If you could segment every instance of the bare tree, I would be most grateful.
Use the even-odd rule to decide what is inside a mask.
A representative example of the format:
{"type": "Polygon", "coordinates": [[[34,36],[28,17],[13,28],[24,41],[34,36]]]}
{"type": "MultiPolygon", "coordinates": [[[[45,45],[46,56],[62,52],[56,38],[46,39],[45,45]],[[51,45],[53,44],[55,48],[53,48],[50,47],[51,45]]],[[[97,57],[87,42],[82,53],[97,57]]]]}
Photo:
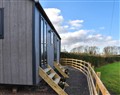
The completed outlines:
{"type": "Polygon", "coordinates": [[[84,53],[91,54],[95,54],[93,55],[99,54],[99,48],[96,46],[78,46],[80,47],[74,48],[70,51],[73,52],[84,53]]]}
{"type": "Polygon", "coordinates": [[[116,55],[120,54],[120,47],[116,46],[106,46],[108,47],[104,47],[103,51],[105,55],[116,55]]]}
{"type": "Polygon", "coordinates": [[[95,46],[91,46],[90,48],[89,46],[89,54],[93,54],[94,55],[99,54],[99,48],[95,46]]]}

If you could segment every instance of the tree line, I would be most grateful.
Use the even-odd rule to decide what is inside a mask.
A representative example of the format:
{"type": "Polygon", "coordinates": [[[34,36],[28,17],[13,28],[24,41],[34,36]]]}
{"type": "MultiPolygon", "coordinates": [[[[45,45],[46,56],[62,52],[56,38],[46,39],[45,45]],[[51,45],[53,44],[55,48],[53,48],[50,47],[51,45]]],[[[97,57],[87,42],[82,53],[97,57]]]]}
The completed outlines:
{"type": "Polygon", "coordinates": [[[101,54],[104,55],[120,55],[120,47],[118,46],[108,46],[104,47],[101,51],[99,47],[95,46],[78,46],[80,47],[73,48],[70,52],[84,53],[88,54],[97,55],[101,54]]]}

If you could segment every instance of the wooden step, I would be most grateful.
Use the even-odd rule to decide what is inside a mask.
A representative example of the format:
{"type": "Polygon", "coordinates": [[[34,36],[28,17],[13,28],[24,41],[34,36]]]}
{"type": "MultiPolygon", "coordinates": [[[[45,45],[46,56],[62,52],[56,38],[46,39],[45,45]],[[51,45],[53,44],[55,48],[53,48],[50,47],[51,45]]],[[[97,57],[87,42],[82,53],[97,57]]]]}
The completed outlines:
{"type": "Polygon", "coordinates": [[[63,68],[63,67],[59,65],[58,65],[62,70],[63,68]]]}
{"type": "Polygon", "coordinates": [[[62,67],[62,71],[65,72],[65,69],[63,68],[62,67]]]}
{"type": "Polygon", "coordinates": [[[57,78],[53,81],[57,84],[58,84],[60,80],[60,76],[59,78],[57,78]]]}
{"type": "Polygon", "coordinates": [[[60,73],[63,77],[68,78],[70,77],[65,73],[65,70],[63,66],[60,65],[62,64],[59,64],[55,62],[54,61],[54,66],[60,73]]]}
{"type": "Polygon", "coordinates": [[[60,68],[60,70],[61,68],[64,73],[65,69],[65,68],[59,64],[57,62],[57,64],[60,68]]]}
{"type": "MultiPolygon", "coordinates": [[[[51,68],[51,69],[50,73],[52,73],[48,75],[48,72],[47,74],[43,68],[39,67],[39,74],[42,79],[46,81],[53,90],[59,95],[68,95],[58,84],[61,78],[52,68],[48,65],[48,68],[51,68]]],[[[48,71],[47,68],[46,71],[48,71]]]]}
{"type": "Polygon", "coordinates": [[[46,72],[46,73],[50,71],[51,69],[52,68],[47,68],[43,70],[46,72]]]}
{"type": "Polygon", "coordinates": [[[68,87],[70,86],[65,82],[65,86],[68,87]]]}
{"type": "Polygon", "coordinates": [[[56,73],[50,73],[52,74],[48,75],[51,79],[54,77],[56,73]]]}

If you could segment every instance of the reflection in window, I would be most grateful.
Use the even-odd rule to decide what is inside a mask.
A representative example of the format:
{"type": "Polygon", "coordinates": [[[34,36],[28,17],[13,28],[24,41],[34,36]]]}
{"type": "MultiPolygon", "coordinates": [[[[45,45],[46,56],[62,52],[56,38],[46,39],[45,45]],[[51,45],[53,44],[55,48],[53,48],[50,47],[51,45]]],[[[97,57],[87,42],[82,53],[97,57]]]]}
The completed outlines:
{"type": "Polygon", "coordinates": [[[47,23],[45,21],[44,30],[44,43],[48,42],[47,41],[47,23]]]}
{"type": "Polygon", "coordinates": [[[55,33],[54,36],[54,61],[57,61],[57,39],[55,33]]]}
{"type": "Polygon", "coordinates": [[[53,43],[53,32],[51,30],[50,35],[50,39],[52,45],[53,43]]]}
{"type": "Polygon", "coordinates": [[[44,63],[47,64],[47,23],[45,21],[44,26],[44,63]]]}
{"type": "Polygon", "coordinates": [[[44,56],[43,52],[44,52],[43,40],[44,28],[44,22],[42,18],[41,19],[41,64],[43,64],[44,56]]]}

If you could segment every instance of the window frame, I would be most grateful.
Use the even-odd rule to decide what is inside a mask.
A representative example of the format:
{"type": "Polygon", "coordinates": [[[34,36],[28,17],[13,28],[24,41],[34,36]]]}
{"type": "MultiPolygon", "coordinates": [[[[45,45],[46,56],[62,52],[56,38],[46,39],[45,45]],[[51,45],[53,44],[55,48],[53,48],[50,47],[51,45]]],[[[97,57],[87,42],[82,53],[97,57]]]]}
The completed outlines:
{"type": "Polygon", "coordinates": [[[0,8],[1,16],[1,20],[2,26],[0,27],[2,27],[0,35],[0,39],[3,39],[4,37],[4,8],[0,8]]]}

